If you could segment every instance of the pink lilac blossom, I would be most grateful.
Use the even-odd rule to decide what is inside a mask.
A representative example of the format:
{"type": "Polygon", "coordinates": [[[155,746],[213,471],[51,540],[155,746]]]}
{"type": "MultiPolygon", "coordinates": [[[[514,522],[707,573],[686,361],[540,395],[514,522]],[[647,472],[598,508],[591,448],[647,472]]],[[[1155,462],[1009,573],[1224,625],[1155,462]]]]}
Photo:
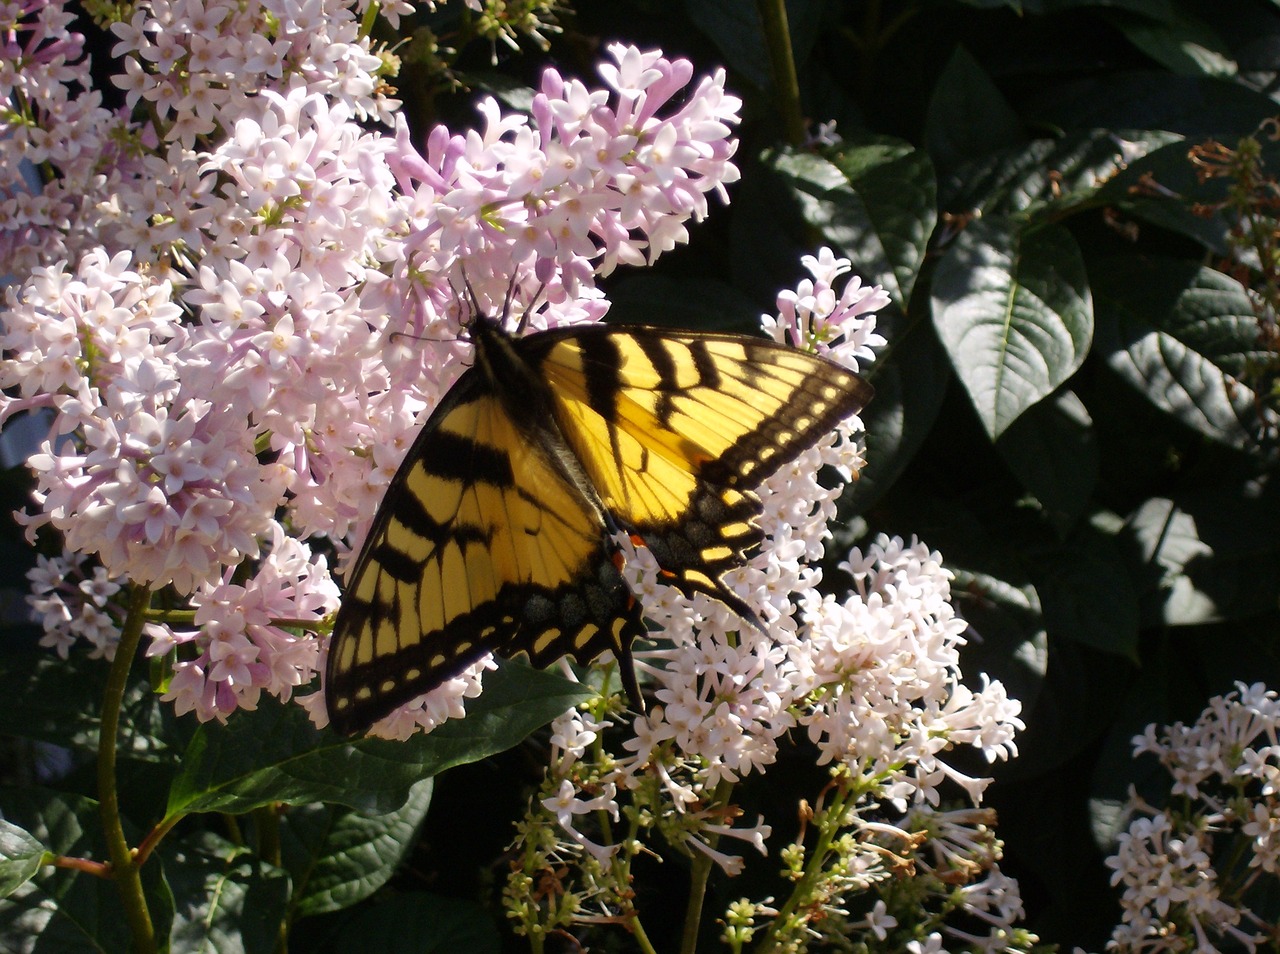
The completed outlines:
{"type": "MultiPolygon", "coordinates": [[[[436,128],[419,154],[399,116],[395,137],[361,127],[359,120],[390,121],[395,107],[377,78],[381,66],[350,9],[336,2],[226,4],[215,0],[146,0],[113,29],[125,71],[118,79],[143,124],[100,112],[93,134],[80,135],[64,123],[71,88],[88,84],[86,63],[59,5],[33,0],[24,22],[44,24],[25,45],[10,43],[6,82],[22,85],[29,111],[1,118],[0,165],[34,158],[63,163],[38,198],[57,201],[58,183],[75,183],[78,204],[20,233],[30,256],[9,259],[19,281],[7,291],[0,379],[18,393],[0,406],[3,417],[41,407],[55,411],[48,443],[31,461],[38,474],[37,510],[26,519],[31,533],[46,525],[61,531],[72,553],[92,556],[113,583],[171,587],[203,606],[231,566],[260,559],[283,514],[293,536],[343,538],[366,527],[420,420],[465,368],[470,353],[459,330],[463,289],[495,313],[507,300],[544,302],[529,328],[599,319],[607,307],[594,279],[619,261],[648,261],[685,238],[684,223],[707,214],[707,197],[736,179],[731,132],[739,102],[724,92],[722,73],[693,84],[690,64],[619,45],[611,47],[604,90],[546,71],[530,117],[503,117],[492,100],[481,104],[481,129],[464,134],[436,128]],[[74,153],[31,150],[71,137],[79,144],[74,153]]],[[[222,632],[174,682],[174,701],[208,719],[253,703],[262,688],[286,697],[313,663],[298,663],[292,635],[249,642],[222,632]]],[[[487,660],[390,719],[378,731],[399,738],[461,714],[461,701],[477,692],[487,660]]],[[[38,606],[60,652],[77,631],[104,647],[116,607],[60,605],[61,594],[45,591],[38,606]]],[[[194,640],[156,627],[148,631],[187,660],[194,640]]],[[[316,695],[300,698],[319,723],[326,718],[316,695]]]]}
{"type": "Polygon", "coordinates": [[[119,635],[119,624],[110,614],[112,599],[120,590],[120,584],[110,579],[104,567],[87,568],[83,555],[68,552],[56,557],[37,556],[37,566],[28,573],[31,584],[30,604],[43,630],[39,645],[55,650],[61,659],[67,659],[78,638],[90,643],[90,658],[113,658],[119,635]]]}
{"type": "MultiPolygon", "coordinates": [[[[548,69],[531,105],[531,117],[501,114],[493,100],[481,104],[482,128],[456,135],[441,127],[431,132],[423,155],[412,148],[403,122],[397,129],[398,154],[391,160],[401,188],[413,207],[425,211],[405,243],[404,267],[428,276],[449,276],[460,258],[482,301],[503,302],[512,275],[531,290],[545,280],[547,298],[555,304],[594,287],[594,276],[608,274],[620,262],[642,264],[686,240],[685,222],[701,220],[708,212],[708,193],[722,196],[739,174],[730,160],[737,145],[730,135],[741,102],[725,92],[723,71],[703,79],[690,91],[691,64],[614,43],[600,71],[610,89],[597,91],[548,69]],[[659,114],[679,93],[684,104],[669,114],[659,114]]],[[[418,302],[415,331],[441,316],[440,302],[453,299],[453,289],[423,286],[418,302]]]]}
{"type": "Polygon", "coordinates": [[[36,2],[24,4],[11,3],[2,8],[3,46],[0,50],[0,101],[7,105],[0,115],[0,258],[15,276],[43,263],[67,256],[71,250],[90,242],[82,219],[93,216],[93,206],[104,182],[100,167],[121,155],[110,134],[119,124],[101,104],[101,95],[92,89],[81,35],[70,30],[75,13],[59,2],[36,2]],[[30,187],[31,171],[46,163],[56,167],[59,175],[43,187],[30,187]]]}
{"type": "Polygon", "coordinates": [[[239,708],[254,709],[263,690],[287,702],[294,690],[310,683],[317,669],[320,650],[315,640],[296,637],[276,621],[285,620],[298,627],[318,621],[337,608],[338,589],[328,575],[325,559],[312,553],[305,543],[289,536],[277,524],[270,535],[271,542],[253,577],[243,583],[232,583],[229,569],[221,582],[203,582],[190,600],[196,612],[192,631],[148,623],[151,639],[146,655],[161,656],[180,649],[169,686],[162,699],[173,702],[178,715],[193,710],[201,721],[222,720],[239,708]]]}
{"type": "Polygon", "coordinates": [[[112,25],[118,41],[112,51],[125,67],[114,81],[125,92],[126,108],[117,114],[103,108],[81,49],[82,38],[67,29],[72,17],[62,3],[37,0],[20,8],[13,7],[0,69],[0,98],[13,107],[0,118],[0,252],[15,274],[57,259],[75,260],[102,242],[112,254],[127,247],[162,269],[174,265],[191,268],[210,239],[199,228],[218,223],[194,207],[203,152],[252,108],[261,92],[305,89],[351,111],[357,117],[386,122],[395,108],[378,76],[384,67],[350,6],[340,0],[232,4],[216,0],[150,0],[133,6],[131,20],[112,25]],[[42,166],[54,170],[36,190],[23,188],[25,169],[42,166]]]}

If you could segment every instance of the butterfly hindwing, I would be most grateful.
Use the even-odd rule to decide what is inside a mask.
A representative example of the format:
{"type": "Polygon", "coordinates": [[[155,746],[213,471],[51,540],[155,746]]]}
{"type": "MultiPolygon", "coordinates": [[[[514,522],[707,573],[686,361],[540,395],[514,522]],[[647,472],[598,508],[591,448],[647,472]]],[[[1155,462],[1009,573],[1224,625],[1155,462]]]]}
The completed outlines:
{"type": "Polygon", "coordinates": [[[516,427],[488,383],[473,370],[464,375],[423,429],[389,488],[355,566],[332,635],[325,689],[332,723],[344,733],[367,725],[436,686],[490,652],[527,652],[533,664],[544,667],[566,653],[585,663],[611,648],[620,653],[644,629],[639,610],[619,571],[599,512],[516,427]]]}

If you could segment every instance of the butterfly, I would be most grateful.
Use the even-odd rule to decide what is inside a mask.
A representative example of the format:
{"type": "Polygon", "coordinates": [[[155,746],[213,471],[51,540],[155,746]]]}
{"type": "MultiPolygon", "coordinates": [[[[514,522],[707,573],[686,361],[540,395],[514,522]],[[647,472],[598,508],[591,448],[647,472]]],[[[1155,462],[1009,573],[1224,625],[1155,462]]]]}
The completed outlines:
{"type": "Polygon", "coordinates": [[[346,735],[362,730],[491,653],[507,656],[523,652],[539,668],[567,655],[584,664],[611,650],[632,705],[643,710],[630,652],[632,641],[647,634],[642,608],[624,579],[616,534],[648,548],[662,570],[659,579],[689,596],[705,593],[763,630],[757,615],[724,581],[763,540],[756,487],[871,399],[871,385],[835,362],[770,340],[731,333],[680,331],[643,326],[577,325],[516,336],[478,309],[466,327],[475,359],[431,413],[390,484],[353,566],[333,629],[326,667],[325,698],[332,725],[346,735]]]}

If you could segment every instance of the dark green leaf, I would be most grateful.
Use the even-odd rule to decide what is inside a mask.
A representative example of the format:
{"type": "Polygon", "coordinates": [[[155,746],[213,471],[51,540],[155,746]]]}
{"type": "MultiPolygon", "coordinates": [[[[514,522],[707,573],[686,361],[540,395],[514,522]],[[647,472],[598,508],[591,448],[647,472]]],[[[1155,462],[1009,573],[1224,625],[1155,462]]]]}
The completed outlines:
{"type": "MultiPolygon", "coordinates": [[[[0,949],[8,954],[117,954],[131,950],[131,937],[115,883],[65,868],[44,867],[0,903],[0,949]]],[[[97,802],[36,787],[0,789],[0,811],[6,820],[30,833],[30,837],[55,854],[105,862],[107,854],[102,838],[97,802]]],[[[159,860],[153,857],[142,868],[143,885],[157,937],[167,937],[173,917],[172,901],[159,860]]]]}
{"type": "Polygon", "coordinates": [[[197,832],[174,845],[166,845],[167,868],[177,903],[172,938],[173,950],[182,954],[270,954],[278,950],[290,887],[288,875],[254,857],[248,850],[208,832],[197,832]]]}
{"type": "Polygon", "coordinates": [[[865,138],[842,145],[828,157],[846,178],[850,195],[841,191],[832,197],[838,207],[832,210],[829,228],[810,218],[853,263],[853,271],[865,281],[882,283],[900,307],[906,310],[937,220],[937,189],[932,165],[926,153],[898,140],[865,138]]]}
{"type": "Polygon", "coordinates": [[[874,398],[860,414],[866,426],[867,464],[842,498],[842,511],[864,514],[890,489],[926,440],[937,418],[950,376],[950,367],[929,323],[921,320],[912,327],[897,310],[888,309],[879,315],[878,329],[882,330],[889,342],[888,349],[879,356],[873,368],[874,398]]]}
{"type": "Polygon", "coordinates": [[[997,450],[1021,484],[1033,497],[1056,527],[1062,530],[1072,526],[1085,511],[1093,495],[1098,475],[1098,451],[1088,411],[1074,394],[1065,391],[1032,407],[1008,428],[996,443],[997,450]]]}
{"type": "Polygon", "coordinates": [[[294,875],[296,888],[292,901],[294,919],[350,907],[380,889],[389,879],[413,845],[431,802],[434,780],[426,778],[411,787],[408,800],[396,811],[378,815],[368,815],[328,805],[311,805],[292,811],[283,819],[285,864],[294,875]]]}
{"type": "Polygon", "coordinates": [[[51,857],[41,843],[20,827],[0,818],[0,898],[7,897],[33,877],[43,865],[49,863],[51,857]]]}
{"type": "Polygon", "coordinates": [[[315,801],[335,802],[372,813],[392,811],[406,803],[413,783],[457,765],[483,758],[512,746],[590,694],[579,685],[531,667],[508,664],[486,675],[484,693],[467,703],[467,718],[447,721],[432,732],[399,742],[371,738],[354,742],[314,729],[301,707],[263,700],[256,712],[240,712],[225,725],[210,723],[201,727],[183,759],[182,770],[169,794],[169,817],[207,811],[242,812],[275,802],[302,804],[315,801]]]}
{"type": "Polygon", "coordinates": [[[1182,626],[1226,619],[1241,619],[1274,610],[1280,600],[1280,503],[1277,492],[1266,484],[1229,485],[1184,493],[1175,499],[1153,498],[1140,505],[1128,518],[1125,538],[1135,564],[1145,570],[1142,604],[1144,623],[1182,626]]]}
{"type": "Polygon", "coordinates": [[[1225,178],[1199,182],[1196,166],[1189,156],[1191,142],[1179,136],[1143,154],[1128,155],[1124,166],[1098,189],[1099,200],[1141,220],[1189,237],[1221,256],[1230,255],[1228,236],[1230,226],[1220,211],[1208,211],[1225,198],[1228,186],[1225,178]]]}
{"type": "Polygon", "coordinates": [[[1098,350],[1117,374],[1159,408],[1209,438],[1243,450],[1254,445],[1267,420],[1254,392],[1240,380],[1250,363],[1269,361],[1270,355],[1258,341],[1258,323],[1244,289],[1232,278],[1195,264],[1167,259],[1125,259],[1102,262],[1093,272],[1098,318],[1098,350]]]}
{"type": "Polygon", "coordinates": [[[1003,683],[1008,694],[1022,703],[1025,711],[1034,705],[1040,693],[1048,664],[1048,646],[1038,594],[1030,584],[1020,584],[948,561],[946,565],[954,572],[953,601],[970,626],[962,656],[963,669],[967,679],[977,685],[979,676],[984,674],[1003,683]]]}
{"type": "Polygon", "coordinates": [[[1082,364],[1093,332],[1092,304],[1080,252],[1069,232],[1058,225],[1023,231],[1014,220],[981,220],[970,225],[947,251],[939,265],[933,284],[933,319],[940,338],[988,434],[994,440],[1024,412],[1064,382],[1082,364]]]}
{"type": "Polygon", "coordinates": [[[986,153],[961,167],[940,185],[941,207],[956,214],[989,216],[1028,213],[1043,218],[1060,217],[1078,206],[1093,202],[1106,183],[1131,162],[1178,139],[1174,134],[1157,131],[1120,132],[1106,129],[1093,129],[1070,133],[1056,139],[1042,139],[1007,149],[986,153]]]}
{"type": "Polygon", "coordinates": [[[728,264],[730,284],[756,301],[772,306],[780,288],[795,284],[795,277],[801,273],[801,257],[814,251],[821,241],[803,219],[790,181],[773,169],[777,150],[770,149],[752,161],[762,172],[747,178],[735,192],[730,226],[732,258],[728,264]]]}
{"type": "MultiPolygon", "coordinates": [[[[759,90],[767,92],[773,91],[775,84],[763,23],[757,5],[736,0],[687,0],[683,5],[684,13],[719,50],[724,64],[759,90]]],[[[829,5],[823,0],[787,0],[785,7],[788,32],[797,69],[803,70],[813,43],[821,34],[822,22],[829,5]]]]}
{"type": "Polygon", "coordinates": [[[1136,658],[1139,632],[1139,611],[1138,594],[1128,567],[1111,534],[1100,532],[1089,524],[1085,524],[1060,547],[1037,553],[1030,571],[1042,604],[1046,628],[1051,638],[1070,640],[1087,645],[1109,654],[1136,658]]]}
{"type": "Polygon", "coordinates": [[[687,15],[716,45],[728,66],[759,90],[772,91],[774,83],[760,15],[755,4],[740,3],[733,0],[694,0],[683,5],[687,15]]]}
{"type": "Polygon", "coordinates": [[[520,79],[493,70],[469,70],[466,75],[468,84],[478,91],[482,91],[491,95],[510,110],[528,115],[531,114],[533,102],[536,92],[520,79]]]}
{"type": "Polygon", "coordinates": [[[925,123],[925,137],[929,154],[942,169],[952,170],[963,163],[1024,142],[1026,137],[1018,116],[981,66],[963,46],[957,46],[939,78],[928,105],[925,123]]]}
{"type": "MultiPolygon", "coordinates": [[[[91,659],[84,652],[75,652],[65,661],[48,651],[34,650],[0,656],[0,693],[8,702],[0,708],[0,733],[38,740],[87,752],[96,752],[99,728],[98,713],[108,669],[106,661],[91,659]]],[[[173,716],[171,706],[162,702],[143,680],[133,680],[127,689],[122,717],[121,754],[127,757],[160,760],[172,758],[172,744],[186,735],[173,716]]]]}
{"type": "Polygon", "coordinates": [[[380,954],[452,954],[457,951],[472,954],[499,954],[502,948],[501,939],[490,914],[477,904],[453,898],[445,898],[420,892],[396,895],[378,904],[362,909],[338,932],[328,950],[339,952],[363,950],[376,951],[380,954]]]}
{"type": "Polygon", "coordinates": [[[1024,9],[1023,0],[960,0],[962,5],[982,10],[1004,8],[1010,9],[1017,13],[1022,13],[1024,9]]]}
{"type": "Polygon", "coordinates": [[[1108,17],[1137,48],[1175,73],[1184,76],[1229,78],[1236,74],[1237,68],[1227,45],[1217,33],[1206,24],[1184,12],[1174,13],[1165,9],[1161,17],[1138,16],[1117,12],[1108,17]]]}
{"type": "Polygon", "coordinates": [[[699,278],[691,278],[642,273],[627,278],[610,291],[611,303],[607,318],[610,323],[648,325],[699,330],[732,331],[742,333],[760,333],[760,311],[751,300],[727,283],[699,278]]]}
{"type": "Polygon", "coordinates": [[[1088,78],[1038,87],[1023,108],[1037,115],[1041,121],[1064,128],[1157,129],[1186,136],[1197,137],[1250,132],[1275,112],[1275,104],[1266,95],[1232,82],[1215,78],[1171,76],[1166,70],[1111,72],[1092,73],[1088,78]]]}
{"type": "Polygon", "coordinates": [[[792,187],[806,222],[821,232],[821,242],[834,244],[853,262],[853,270],[864,282],[882,284],[901,308],[908,300],[936,221],[935,187],[929,159],[903,142],[880,140],[873,142],[848,144],[833,154],[831,161],[812,153],[786,151],[775,156],[774,167],[792,187]]]}

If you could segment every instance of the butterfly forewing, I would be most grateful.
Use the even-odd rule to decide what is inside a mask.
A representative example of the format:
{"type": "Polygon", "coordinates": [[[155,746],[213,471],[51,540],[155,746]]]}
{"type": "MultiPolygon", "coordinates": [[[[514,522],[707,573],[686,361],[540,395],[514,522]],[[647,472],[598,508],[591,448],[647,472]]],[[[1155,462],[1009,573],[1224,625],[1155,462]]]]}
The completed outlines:
{"type": "Polygon", "coordinates": [[[824,359],[766,340],[728,334],[667,332],[646,328],[610,328],[603,326],[541,336],[541,370],[553,389],[567,438],[577,452],[607,511],[650,546],[673,586],[712,595],[751,619],[752,613],[720,582],[762,538],[755,521],[761,509],[752,489],[868,401],[871,388],[854,373],[824,359]]]}

